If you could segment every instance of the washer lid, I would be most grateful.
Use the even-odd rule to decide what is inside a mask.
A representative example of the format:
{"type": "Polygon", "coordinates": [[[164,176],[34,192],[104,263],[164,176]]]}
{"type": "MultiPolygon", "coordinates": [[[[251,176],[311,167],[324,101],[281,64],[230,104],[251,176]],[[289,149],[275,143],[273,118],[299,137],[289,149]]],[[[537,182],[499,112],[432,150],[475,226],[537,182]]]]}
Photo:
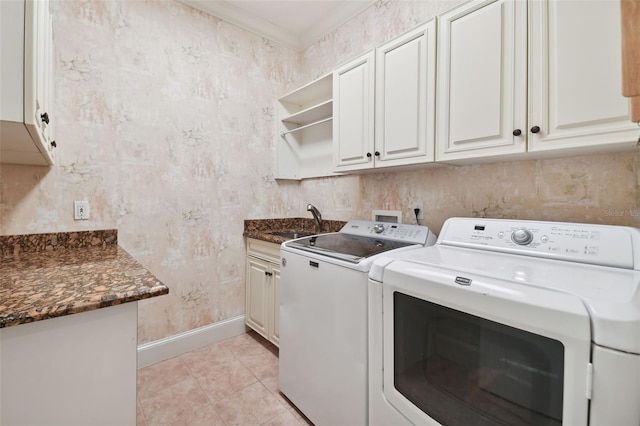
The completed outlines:
{"type": "Polygon", "coordinates": [[[389,240],[380,238],[357,236],[344,233],[328,233],[289,241],[283,244],[289,247],[338,259],[354,263],[359,263],[362,259],[391,250],[415,244],[411,242],[406,242],[389,240]]]}

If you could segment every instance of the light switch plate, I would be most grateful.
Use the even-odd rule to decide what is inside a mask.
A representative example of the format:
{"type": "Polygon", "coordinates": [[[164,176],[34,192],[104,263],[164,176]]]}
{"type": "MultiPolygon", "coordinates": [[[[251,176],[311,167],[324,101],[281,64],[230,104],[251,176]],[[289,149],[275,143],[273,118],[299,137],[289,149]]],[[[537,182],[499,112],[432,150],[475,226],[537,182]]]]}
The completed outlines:
{"type": "Polygon", "coordinates": [[[74,201],[74,219],[77,220],[88,220],[90,211],[89,202],[87,201],[74,201]]]}

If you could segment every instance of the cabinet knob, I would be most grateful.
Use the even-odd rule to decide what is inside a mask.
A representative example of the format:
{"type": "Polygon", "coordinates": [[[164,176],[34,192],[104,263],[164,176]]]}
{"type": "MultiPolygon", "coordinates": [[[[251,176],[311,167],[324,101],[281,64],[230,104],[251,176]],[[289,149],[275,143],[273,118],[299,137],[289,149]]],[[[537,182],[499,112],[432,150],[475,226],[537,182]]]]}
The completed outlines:
{"type": "Polygon", "coordinates": [[[46,112],[42,114],[41,115],[41,119],[44,123],[49,124],[50,120],[47,112],[46,112]]]}
{"type": "Polygon", "coordinates": [[[58,147],[57,146],[57,144],[55,140],[53,141],[51,141],[50,145],[54,148],[58,147]]]}
{"type": "Polygon", "coordinates": [[[531,128],[531,132],[533,133],[537,133],[540,132],[540,127],[538,126],[534,126],[531,128]]]}
{"type": "Polygon", "coordinates": [[[372,156],[373,155],[369,152],[366,154],[367,158],[371,158],[372,156]]]}
{"type": "Polygon", "coordinates": [[[519,129],[515,129],[513,132],[513,135],[516,136],[520,136],[522,133],[523,132],[519,129]]]}
{"type": "Polygon", "coordinates": [[[377,151],[374,153],[376,154],[374,155],[379,157],[380,156],[380,152],[378,151],[377,151]]]}

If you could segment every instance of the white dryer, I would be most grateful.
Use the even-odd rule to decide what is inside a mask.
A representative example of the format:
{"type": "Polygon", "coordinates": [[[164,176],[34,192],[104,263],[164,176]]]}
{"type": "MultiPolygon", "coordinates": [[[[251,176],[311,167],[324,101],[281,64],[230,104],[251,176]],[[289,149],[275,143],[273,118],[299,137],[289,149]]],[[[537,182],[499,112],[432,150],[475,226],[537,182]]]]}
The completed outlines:
{"type": "Polygon", "coordinates": [[[435,243],[436,237],[424,226],[351,220],[339,232],[324,234],[288,241],[281,246],[280,334],[279,347],[279,388],[315,425],[366,425],[368,421],[368,361],[367,328],[368,272],[375,258],[383,253],[398,252],[435,243]]]}
{"type": "Polygon", "coordinates": [[[370,425],[496,425],[640,425],[640,230],[629,227],[512,220],[452,218],[445,223],[436,245],[379,257],[370,270],[369,291],[369,397],[370,425]]]}

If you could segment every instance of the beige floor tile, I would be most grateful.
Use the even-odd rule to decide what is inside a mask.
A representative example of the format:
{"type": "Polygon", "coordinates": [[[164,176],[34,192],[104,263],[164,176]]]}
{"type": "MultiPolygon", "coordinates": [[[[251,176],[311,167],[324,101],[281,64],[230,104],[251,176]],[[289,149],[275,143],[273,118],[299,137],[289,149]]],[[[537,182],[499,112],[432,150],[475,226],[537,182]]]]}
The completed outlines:
{"type": "Polygon", "coordinates": [[[185,416],[170,424],[172,426],[225,426],[225,423],[215,410],[211,404],[207,404],[207,405],[197,410],[193,410],[185,416]]]}
{"type": "Polygon", "coordinates": [[[180,382],[174,384],[150,397],[145,399],[140,399],[140,403],[145,416],[149,425],[166,425],[178,420],[186,416],[193,411],[198,410],[209,404],[209,401],[204,393],[200,388],[194,378],[190,377],[180,382]]]}
{"type": "Polygon", "coordinates": [[[200,387],[206,394],[211,402],[217,401],[227,397],[258,381],[256,377],[242,362],[234,358],[218,364],[200,368],[198,373],[194,373],[194,377],[196,378],[200,387]]]}
{"type": "Polygon", "coordinates": [[[276,376],[268,377],[264,379],[261,379],[261,381],[265,387],[271,391],[276,397],[282,405],[288,409],[294,407],[294,405],[279,391],[278,380],[277,374],[276,376]]]}
{"type": "Polygon", "coordinates": [[[176,426],[229,426],[234,425],[249,426],[254,425],[285,426],[292,425],[313,426],[278,390],[278,348],[252,331],[193,351],[175,358],[138,370],[137,426],[171,425],[176,426]]]}
{"type": "Polygon", "coordinates": [[[264,353],[264,351],[268,351],[277,355],[278,348],[254,332],[249,332],[244,334],[233,337],[220,342],[225,347],[230,350],[237,356],[259,353],[264,353]]]}
{"type": "Polygon", "coordinates": [[[233,352],[228,349],[220,342],[184,354],[179,357],[193,373],[200,373],[212,367],[221,365],[234,360],[236,357],[233,352]]]}
{"type": "Polygon", "coordinates": [[[147,426],[146,418],[145,417],[140,404],[138,400],[136,402],[136,417],[137,423],[136,421],[136,426],[147,426]]]}
{"type": "Polygon", "coordinates": [[[306,423],[301,423],[301,421],[296,418],[288,409],[271,420],[263,424],[263,426],[297,426],[306,425],[306,423]]]}
{"type": "Polygon", "coordinates": [[[260,382],[256,382],[240,391],[220,401],[214,403],[214,407],[223,419],[227,425],[259,425],[269,421],[277,417],[287,410],[268,389],[260,382]]]}
{"type": "Polygon", "coordinates": [[[269,351],[265,350],[263,351],[258,351],[240,355],[237,358],[259,379],[264,379],[268,377],[278,376],[278,357],[269,351]]]}
{"type": "Polygon", "coordinates": [[[190,377],[191,373],[183,361],[177,357],[138,370],[137,379],[137,386],[138,398],[142,401],[143,399],[151,397],[160,391],[169,387],[174,384],[178,383],[190,377]]]}
{"type": "Polygon", "coordinates": [[[272,376],[261,379],[260,380],[267,389],[274,393],[278,393],[279,391],[279,385],[278,378],[277,374],[272,376]]]}

